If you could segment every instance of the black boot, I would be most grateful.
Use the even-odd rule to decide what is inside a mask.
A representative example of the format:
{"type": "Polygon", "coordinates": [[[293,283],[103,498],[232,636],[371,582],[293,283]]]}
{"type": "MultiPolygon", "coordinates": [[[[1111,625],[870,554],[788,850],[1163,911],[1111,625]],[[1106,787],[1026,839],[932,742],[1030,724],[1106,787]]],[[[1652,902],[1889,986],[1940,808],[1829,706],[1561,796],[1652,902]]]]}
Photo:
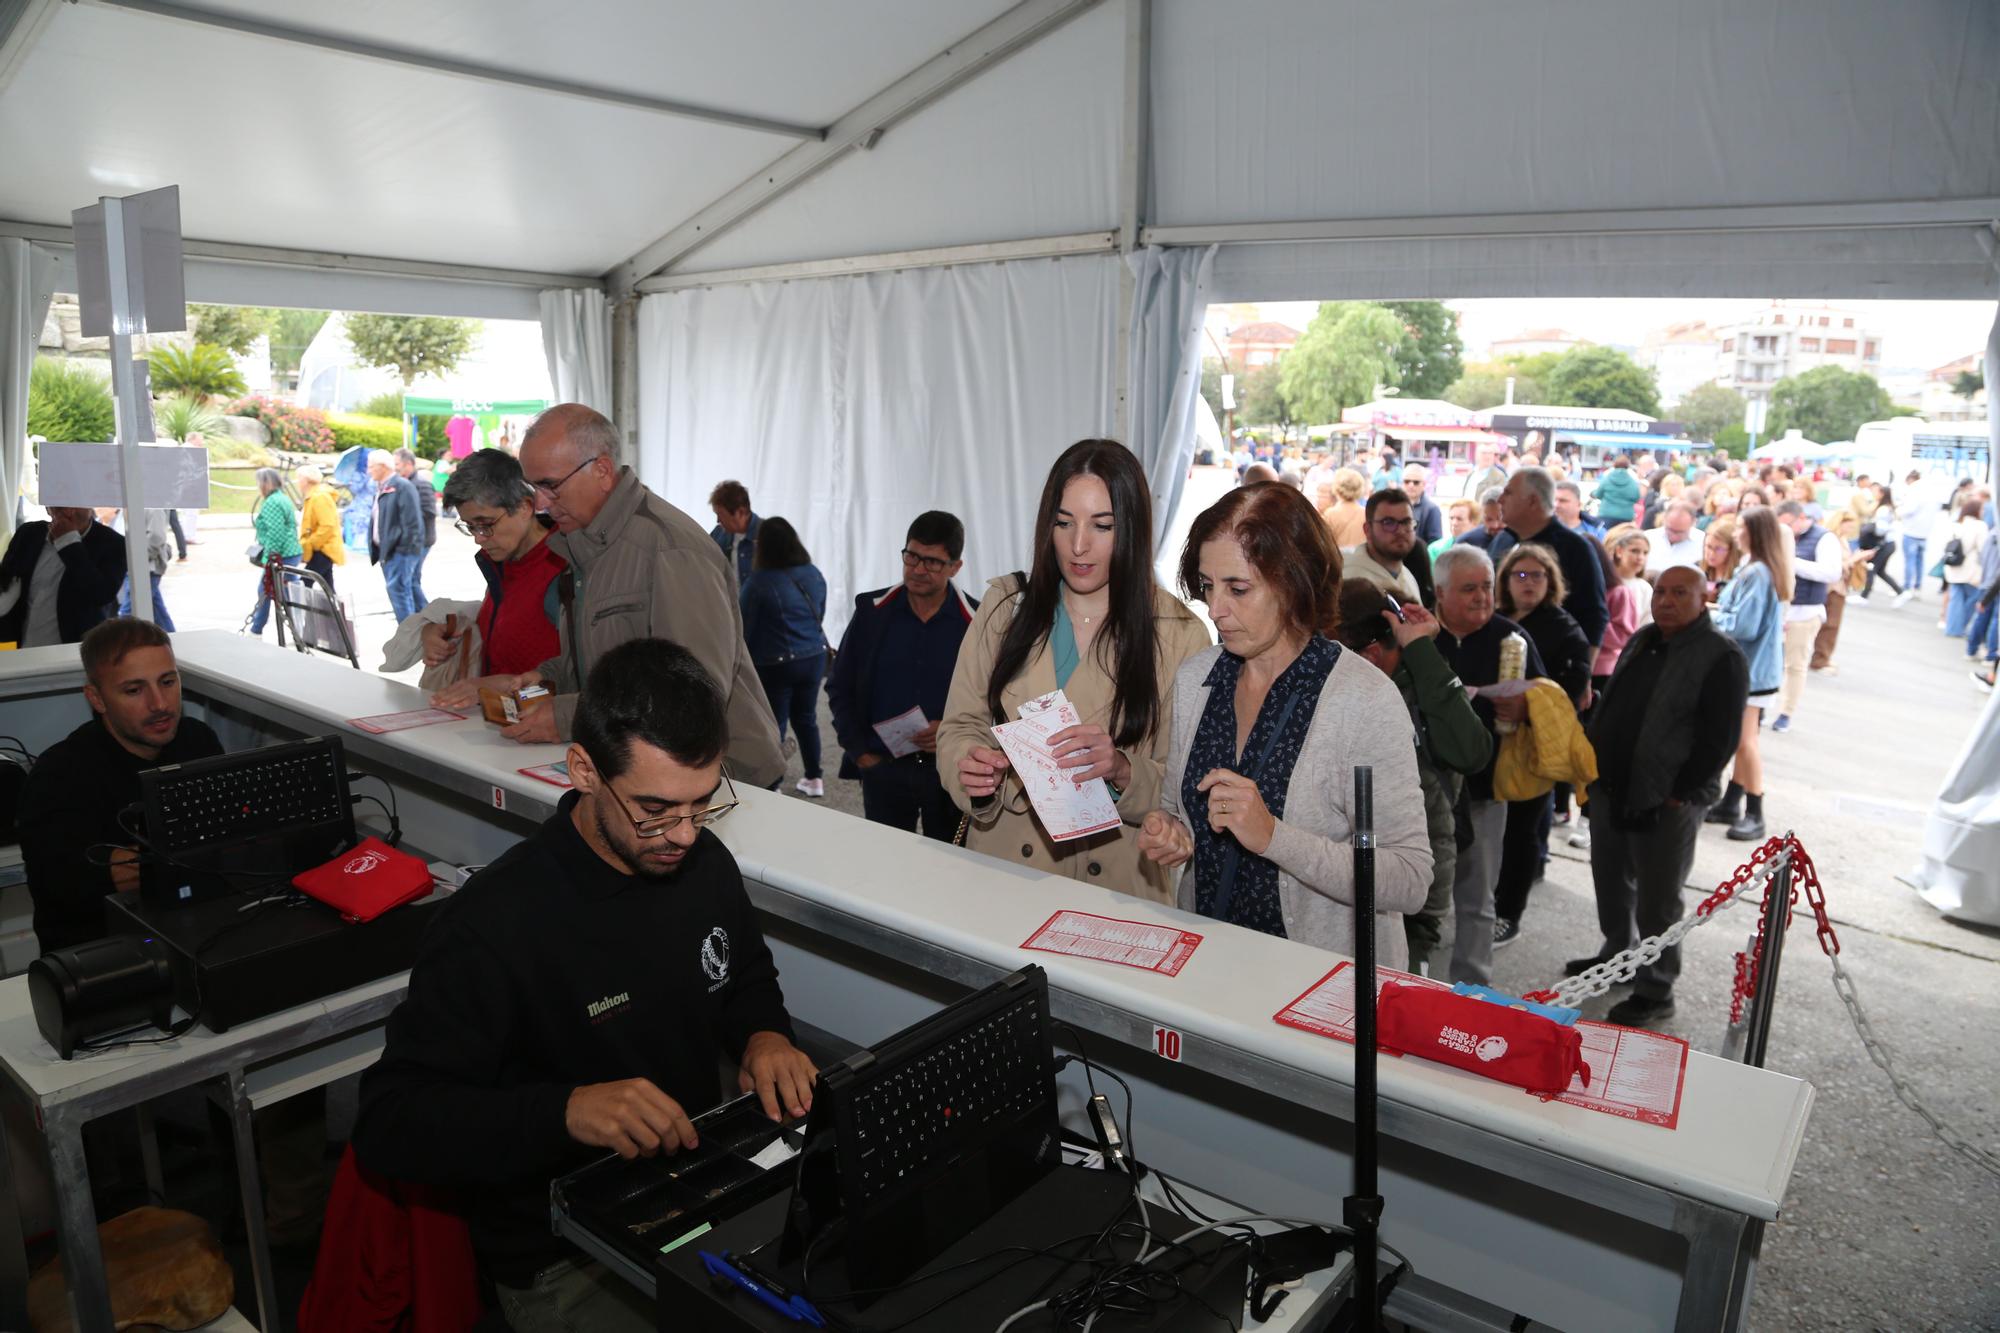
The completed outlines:
{"type": "Polygon", "coordinates": [[[1709,809],[1704,818],[1704,822],[1711,824],[1734,825],[1740,817],[1741,799],[1744,794],[1743,788],[1732,780],[1728,785],[1720,801],[1709,809]]]}
{"type": "Polygon", "coordinates": [[[1761,794],[1746,794],[1744,810],[1740,819],[1733,822],[1726,835],[1731,840],[1744,841],[1763,840],[1766,836],[1763,814],[1763,799],[1761,794]]]}

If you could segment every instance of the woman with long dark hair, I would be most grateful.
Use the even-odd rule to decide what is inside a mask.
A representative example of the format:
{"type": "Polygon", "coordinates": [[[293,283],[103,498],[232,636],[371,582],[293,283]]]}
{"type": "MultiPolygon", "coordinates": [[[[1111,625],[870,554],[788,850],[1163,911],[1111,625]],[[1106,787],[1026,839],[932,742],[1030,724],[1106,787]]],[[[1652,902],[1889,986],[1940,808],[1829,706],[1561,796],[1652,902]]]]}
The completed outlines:
{"type": "Polygon", "coordinates": [[[965,845],[988,854],[1163,902],[1171,901],[1169,874],[1138,855],[1135,826],[1158,804],[1168,741],[1167,699],[1178,665],[1210,642],[1201,620],[1153,579],[1152,501],[1145,473],[1131,453],[1117,442],[1092,438],[1064,450],[1050,471],[1038,506],[1031,570],[993,580],[963,641],[938,736],[938,767],[946,789],[968,818],[965,845]],[[1023,703],[1063,689],[1082,721],[1054,737],[1058,760],[1078,783],[1101,777],[1109,784],[1125,824],[1115,831],[1059,842],[1049,837],[992,733],[994,725],[1015,720],[1023,703]]]}
{"type": "Polygon", "coordinates": [[[1764,505],[1742,512],[1735,540],[1745,559],[1724,587],[1710,614],[1715,628],[1738,643],[1748,663],[1749,691],[1731,778],[1721,801],[1708,812],[1704,822],[1729,825],[1726,837],[1741,841],[1763,840],[1765,833],[1763,814],[1764,783],[1758,739],[1764,707],[1777,695],[1782,681],[1782,635],[1784,612],[1795,591],[1790,545],[1784,539],[1773,509],[1764,505]]]}
{"type": "Polygon", "coordinates": [[[824,798],[821,740],[817,722],[817,699],[825,672],[827,643],[823,628],[827,591],[823,575],[814,565],[791,523],[779,516],[763,517],[755,538],[752,570],[739,591],[745,639],[783,740],[788,721],[797,737],[805,774],[795,787],[802,796],[824,798]]]}

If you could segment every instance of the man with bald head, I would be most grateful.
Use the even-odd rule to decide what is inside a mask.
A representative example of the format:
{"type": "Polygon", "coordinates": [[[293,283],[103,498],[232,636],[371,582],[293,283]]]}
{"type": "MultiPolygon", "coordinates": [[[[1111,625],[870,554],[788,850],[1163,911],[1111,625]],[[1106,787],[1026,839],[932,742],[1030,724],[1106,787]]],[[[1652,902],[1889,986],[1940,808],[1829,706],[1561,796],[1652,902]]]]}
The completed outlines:
{"type": "MultiPolygon", "coordinates": [[[[1704,600],[1700,570],[1675,565],[1662,572],[1654,589],[1653,622],[1633,635],[1597,705],[1588,733],[1599,763],[1599,779],[1589,790],[1592,876],[1604,942],[1598,954],[1567,964],[1570,976],[1671,927],[1683,914],[1681,889],[1692,867],[1702,817],[1720,795],[1720,773],[1736,748],[1748,687],[1748,665],[1735,643],[1713,627],[1704,600]]],[[[1643,1027],[1673,1015],[1672,989],[1681,962],[1675,947],[1636,973],[1633,993],[1609,1011],[1610,1022],[1643,1027]]]]}
{"type": "Polygon", "coordinates": [[[745,644],[734,580],[722,552],[693,518],[649,491],[630,468],[616,463],[617,430],[605,416],[579,403],[551,407],[537,418],[521,440],[520,464],[541,508],[557,525],[547,543],[569,566],[558,578],[561,653],[519,681],[546,683],[556,694],[552,705],[533,710],[504,734],[521,742],[568,740],[581,686],[598,659],[615,646],[633,639],[665,638],[685,647],[724,691],[730,738],[724,765],[732,779],[767,787],[784,774],[778,731],[745,644]]]}

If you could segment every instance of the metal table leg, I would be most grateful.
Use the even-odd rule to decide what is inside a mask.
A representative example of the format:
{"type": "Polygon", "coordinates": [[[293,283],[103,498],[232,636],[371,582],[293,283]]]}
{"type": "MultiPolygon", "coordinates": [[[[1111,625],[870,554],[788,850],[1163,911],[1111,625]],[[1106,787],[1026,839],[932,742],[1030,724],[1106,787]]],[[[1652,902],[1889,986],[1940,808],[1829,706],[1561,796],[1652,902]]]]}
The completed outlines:
{"type": "Polygon", "coordinates": [[[12,1159],[14,1144],[13,1137],[0,1132],[0,1328],[23,1329],[28,1328],[27,1305],[28,1268],[24,1227],[20,1210],[21,1196],[15,1180],[12,1159]]]}
{"type": "Polygon", "coordinates": [[[1687,1239],[1689,1247],[1676,1323],[1677,1333],[1735,1333],[1747,1312],[1749,1270],[1744,1253],[1745,1244],[1761,1236],[1761,1223],[1756,1223],[1757,1237],[1750,1236],[1751,1218],[1687,1200],[1676,1204],[1675,1230],[1687,1239]]]}
{"type": "Polygon", "coordinates": [[[155,1118],[151,1103],[143,1102],[134,1107],[145,1182],[148,1190],[148,1202],[155,1206],[165,1206],[165,1194],[155,1118]]]}
{"type": "Polygon", "coordinates": [[[241,1201],[259,1313],[258,1327],[268,1330],[277,1328],[278,1302],[267,1234],[251,1107],[243,1068],[233,1068],[228,1071],[227,1083],[241,1201]]]}
{"type": "Polygon", "coordinates": [[[82,1333],[112,1333],[114,1326],[82,1136],[83,1120],[57,1115],[44,1122],[57,1205],[56,1221],[63,1273],[76,1328],[82,1333]]]}

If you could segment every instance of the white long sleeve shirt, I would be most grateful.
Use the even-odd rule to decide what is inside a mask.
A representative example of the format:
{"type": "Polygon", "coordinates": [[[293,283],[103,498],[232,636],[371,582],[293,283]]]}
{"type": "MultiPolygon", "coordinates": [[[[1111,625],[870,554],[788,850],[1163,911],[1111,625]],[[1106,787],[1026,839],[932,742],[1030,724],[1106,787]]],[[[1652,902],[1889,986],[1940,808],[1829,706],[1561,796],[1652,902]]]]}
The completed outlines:
{"type": "MultiPolygon", "coordinates": [[[[1831,532],[1823,532],[1810,558],[1795,551],[1793,562],[1795,580],[1838,585],[1844,576],[1844,544],[1831,532]]],[[[1801,605],[1795,601],[1786,608],[1786,623],[1825,619],[1826,611],[1824,603],[1801,605]]]]}

